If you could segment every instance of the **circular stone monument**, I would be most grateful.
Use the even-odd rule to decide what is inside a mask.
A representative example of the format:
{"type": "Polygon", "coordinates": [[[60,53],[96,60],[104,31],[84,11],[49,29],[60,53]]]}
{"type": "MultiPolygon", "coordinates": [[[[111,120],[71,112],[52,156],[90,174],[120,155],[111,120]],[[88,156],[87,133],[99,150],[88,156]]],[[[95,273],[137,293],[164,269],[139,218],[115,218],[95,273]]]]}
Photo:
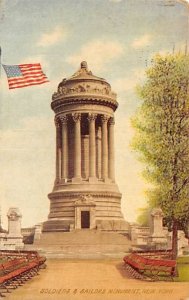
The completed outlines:
{"type": "Polygon", "coordinates": [[[114,166],[114,113],[118,106],[116,99],[116,94],[112,92],[110,84],[105,79],[94,76],[88,69],[86,62],[82,62],[80,68],[74,75],[67,79],[63,79],[58,86],[58,90],[53,94],[52,99],[51,107],[55,113],[56,139],[56,176],[53,191],[48,195],[50,200],[50,211],[47,221],[43,223],[43,232],[68,231],[75,229],[85,229],[126,230],[129,224],[125,221],[121,212],[121,195],[115,181],[114,166]]]}

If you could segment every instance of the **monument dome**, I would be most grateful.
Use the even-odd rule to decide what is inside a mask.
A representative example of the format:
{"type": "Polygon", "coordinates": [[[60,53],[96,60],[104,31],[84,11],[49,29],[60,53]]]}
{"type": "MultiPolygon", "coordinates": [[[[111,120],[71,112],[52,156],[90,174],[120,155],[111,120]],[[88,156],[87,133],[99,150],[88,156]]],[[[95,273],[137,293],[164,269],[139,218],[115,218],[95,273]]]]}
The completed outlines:
{"type": "Polygon", "coordinates": [[[82,229],[87,228],[91,229],[100,228],[108,230],[115,230],[127,228],[127,222],[125,221],[121,212],[121,195],[115,181],[114,166],[114,113],[118,106],[116,99],[116,94],[112,92],[110,84],[104,79],[93,75],[88,69],[87,63],[83,61],[78,71],[68,78],[64,78],[59,84],[57,90],[52,97],[51,107],[55,114],[56,138],[56,176],[54,184],[53,191],[48,195],[50,200],[50,212],[47,220],[43,225],[43,231],[67,231],[75,229],[82,229]]]}

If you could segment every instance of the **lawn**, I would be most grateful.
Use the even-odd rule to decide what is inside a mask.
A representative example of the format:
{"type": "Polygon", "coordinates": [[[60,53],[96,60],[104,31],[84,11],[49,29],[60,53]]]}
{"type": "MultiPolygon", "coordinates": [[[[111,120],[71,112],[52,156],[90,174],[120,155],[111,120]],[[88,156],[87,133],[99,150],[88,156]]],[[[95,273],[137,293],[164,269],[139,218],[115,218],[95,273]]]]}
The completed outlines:
{"type": "Polygon", "coordinates": [[[184,282],[188,282],[189,280],[189,256],[184,256],[186,257],[179,257],[177,260],[177,265],[178,269],[179,277],[175,279],[175,281],[184,282]]]}

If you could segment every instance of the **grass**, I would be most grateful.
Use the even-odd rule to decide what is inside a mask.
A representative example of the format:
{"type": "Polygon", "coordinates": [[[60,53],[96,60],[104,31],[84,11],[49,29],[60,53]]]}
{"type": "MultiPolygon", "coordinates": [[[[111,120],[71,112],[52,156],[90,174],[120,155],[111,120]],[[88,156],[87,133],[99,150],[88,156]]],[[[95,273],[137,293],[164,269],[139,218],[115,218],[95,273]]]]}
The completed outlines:
{"type": "Polygon", "coordinates": [[[185,257],[181,257],[177,258],[177,265],[179,276],[180,277],[175,278],[175,281],[182,282],[189,282],[189,256],[183,256],[185,257]]]}
{"type": "Polygon", "coordinates": [[[177,259],[177,263],[182,264],[189,264],[189,256],[184,256],[182,257],[178,257],[177,259]]]}

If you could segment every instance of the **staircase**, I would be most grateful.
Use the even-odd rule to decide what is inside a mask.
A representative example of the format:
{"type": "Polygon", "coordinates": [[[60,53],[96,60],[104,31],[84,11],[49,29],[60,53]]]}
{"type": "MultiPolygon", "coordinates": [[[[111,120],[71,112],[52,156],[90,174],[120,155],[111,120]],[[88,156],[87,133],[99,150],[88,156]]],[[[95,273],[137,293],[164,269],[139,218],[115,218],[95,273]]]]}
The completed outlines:
{"type": "Polygon", "coordinates": [[[118,257],[122,257],[128,252],[131,247],[131,242],[128,237],[126,233],[109,232],[105,232],[97,230],[81,229],[83,230],[75,230],[71,232],[46,232],[42,234],[41,239],[37,241],[32,245],[25,245],[26,249],[33,249],[40,250],[45,253],[46,257],[57,258],[55,257],[64,258],[96,258],[111,257],[115,258],[118,257]]]}

